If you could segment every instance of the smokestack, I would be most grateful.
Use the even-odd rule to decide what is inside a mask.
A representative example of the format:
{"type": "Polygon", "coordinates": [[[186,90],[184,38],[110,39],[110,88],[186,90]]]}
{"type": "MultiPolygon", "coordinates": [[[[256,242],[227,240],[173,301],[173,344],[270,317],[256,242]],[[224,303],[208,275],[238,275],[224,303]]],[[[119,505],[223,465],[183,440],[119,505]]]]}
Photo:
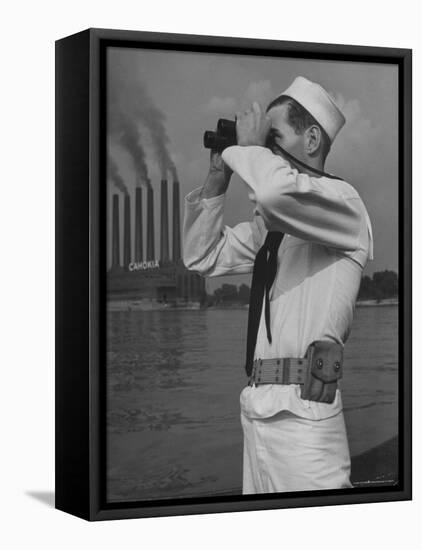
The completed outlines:
{"type": "Polygon", "coordinates": [[[113,194],[112,213],[112,268],[116,268],[120,266],[120,242],[119,219],[119,198],[118,194],[113,194]]]}
{"type": "Polygon", "coordinates": [[[124,249],[123,247],[124,267],[127,269],[131,261],[131,222],[130,201],[130,197],[127,193],[124,198],[124,249]]]}
{"type": "Polygon", "coordinates": [[[169,261],[169,236],[168,213],[168,189],[167,180],[161,180],[161,229],[160,252],[160,256],[162,261],[169,261]]]}
{"type": "Polygon", "coordinates": [[[180,205],[179,186],[179,182],[175,180],[173,183],[173,261],[178,261],[181,257],[180,234],[180,205]]]}
{"type": "Polygon", "coordinates": [[[154,200],[153,191],[152,187],[148,187],[147,194],[147,256],[146,260],[153,260],[155,257],[154,234],[154,200]]]}
{"type": "Polygon", "coordinates": [[[137,187],[135,191],[135,262],[143,262],[143,245],[142,206],[142,188],[137,187]]]}

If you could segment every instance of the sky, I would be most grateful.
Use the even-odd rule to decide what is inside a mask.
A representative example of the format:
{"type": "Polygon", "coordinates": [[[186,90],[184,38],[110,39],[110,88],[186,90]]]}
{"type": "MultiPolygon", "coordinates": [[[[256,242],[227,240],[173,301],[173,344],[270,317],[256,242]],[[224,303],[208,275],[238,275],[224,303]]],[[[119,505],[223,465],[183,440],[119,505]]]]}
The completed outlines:
{"type": "MultiPolygon", "coordinates": [[[[176,170],[180,185],[182,221],[184,196],[204,182],[208,168],[209,152],[203,148],[202,137],[205,130],[214,128],[219,117],[234,118],[235,111],[248,108],[255,99],[264,107],[287,88],[296,76],[302,75],[322,85],[334,98],[346,116],[346,124],[337,136],[326,162],[326,170],[341,177],[356,188],[365,204],[372,222],[374,237],[374,260],[368,263],[364,274],[385,269],[398,270],[398,74],[396,65],[309,60],[285,58],[180,52],[138,49],[110,48],[108,52],[108,71],[109,105],[108,126],[111,132],[108,150],[131,196],[139,180],[133,159],[112,135],[116,112],[122,108],[136,125],[144,155],[144,165],[155,193],[155,256],[159,258],[160,181],[164,171],[163,162],[170,162],[168,177],[170,183],[176,170]],[[164,139],[165,152],[157,150],[157,137],[148,125],[155,116],[159,119],[158,140],[164,139]]],[[[231,226],[252,218],[252,204],[248,198],[246,186],[236,176],[231,182],[227,192],[225,224],[231,226]]],[[[232,276],[207,279],[207,291],[212,291],[225,282],[250,284],[250,276],[232,276]]],[[[111,235],[111,208],[108,213],[108,255],[110,259],[111,235]]],[[[107,180],[108,196],[119,191],[112,180],[107,180]]],[[[132,200],[132,225],[134,216],[134,200],[132,200]]],[[[121,199],[121,220],[124,205],[121,199]]]]}

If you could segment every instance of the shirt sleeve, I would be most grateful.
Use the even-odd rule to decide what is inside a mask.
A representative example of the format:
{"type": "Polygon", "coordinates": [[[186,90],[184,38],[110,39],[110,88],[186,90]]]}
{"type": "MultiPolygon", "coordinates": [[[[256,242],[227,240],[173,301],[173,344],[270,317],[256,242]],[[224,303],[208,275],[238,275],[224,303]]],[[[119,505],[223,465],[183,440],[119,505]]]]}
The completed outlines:
{"type": "Polygon", "coordinates": [[[256,214],[252,221],[240,223],[233,227],[224,225],[223,218],[225,194],[210,198],[199,199],[200,187],[185,196],[183,230],[183,261],[187,269],[195,271],[204,276],[211,277],[222,275],[248,273],[252,271],[256,254],[265,239],[267,231],[263,222],[256,214]]]}
{"type": "Polygon", "coordinates": [[[281,157],[272,153],[269,149],[258,146],[231,146],[223,152],[223,159],[245,182],[254,191],[249,196],[256,205],[256,210],[262,217],[268,231],[281,231],[305,240],[347,251],[357,250],[360,245],[359,239],[364,221],[363,204],[357,192],[349,185],[344,182],[327,178],[315,178],[300,173],[281,157]]]}

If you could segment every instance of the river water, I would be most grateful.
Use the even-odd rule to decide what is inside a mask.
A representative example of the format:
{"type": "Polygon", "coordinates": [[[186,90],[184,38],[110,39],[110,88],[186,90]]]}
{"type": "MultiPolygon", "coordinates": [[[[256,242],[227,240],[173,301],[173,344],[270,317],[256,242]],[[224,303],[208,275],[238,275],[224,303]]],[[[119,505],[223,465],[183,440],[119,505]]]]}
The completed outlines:
{"type": "MultiPolygon", "coordinates": [[[[239,414],[239,395],[246,382],[243,368],[247,321],[247,309],[208,310],[194,311],[155,311],[109,312],[107,344],[107,498],[111,502],[241,493],[242,436],[239,414]]],[[[352,458],[394,437],[398,431],[398,308],[394,306],[356,308],[353,330],[345,348],[345,371],[342,383],[344,409],[352,458]]]]}

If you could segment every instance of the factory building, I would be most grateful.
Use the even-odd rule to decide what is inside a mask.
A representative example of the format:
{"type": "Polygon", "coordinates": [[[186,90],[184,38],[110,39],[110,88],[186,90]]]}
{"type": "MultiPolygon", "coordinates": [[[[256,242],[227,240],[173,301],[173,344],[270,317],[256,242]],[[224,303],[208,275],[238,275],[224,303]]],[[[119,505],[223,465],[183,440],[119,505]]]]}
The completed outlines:
{"type": "Polygon", "coordinates": [[[169,217],[169,196],[168,181],[162,179],[160,191],[160,239],[159,254],[156,255],[154,236],[154,193],[151,185],[145,188],[137,187],[135,191],[135,208],[134,235],[131,235],[131,196],[127,193],[123,195],[123,251],[120,250],[120,222],[119,218],[120,206],[120,195],[116,193],[112,195],[112,237],[111,266],[107,274],[107,296],[109,307],[113,309],[160,309],[176,307],[186,308],[198,308],[203,304],[206,296],[204,278],[194,272],[187,270],[182,261],[181,254],[180,205],[180,187],[178,181],[173,181],[172,192],[172,248],[170,252],[169,217]],[[144,194],[146,194],[146,244],[144,249],[144,231],[143,208],[144,194]],[[132,257],[132,237],[134,241],[134,257],[132,257]]]}

